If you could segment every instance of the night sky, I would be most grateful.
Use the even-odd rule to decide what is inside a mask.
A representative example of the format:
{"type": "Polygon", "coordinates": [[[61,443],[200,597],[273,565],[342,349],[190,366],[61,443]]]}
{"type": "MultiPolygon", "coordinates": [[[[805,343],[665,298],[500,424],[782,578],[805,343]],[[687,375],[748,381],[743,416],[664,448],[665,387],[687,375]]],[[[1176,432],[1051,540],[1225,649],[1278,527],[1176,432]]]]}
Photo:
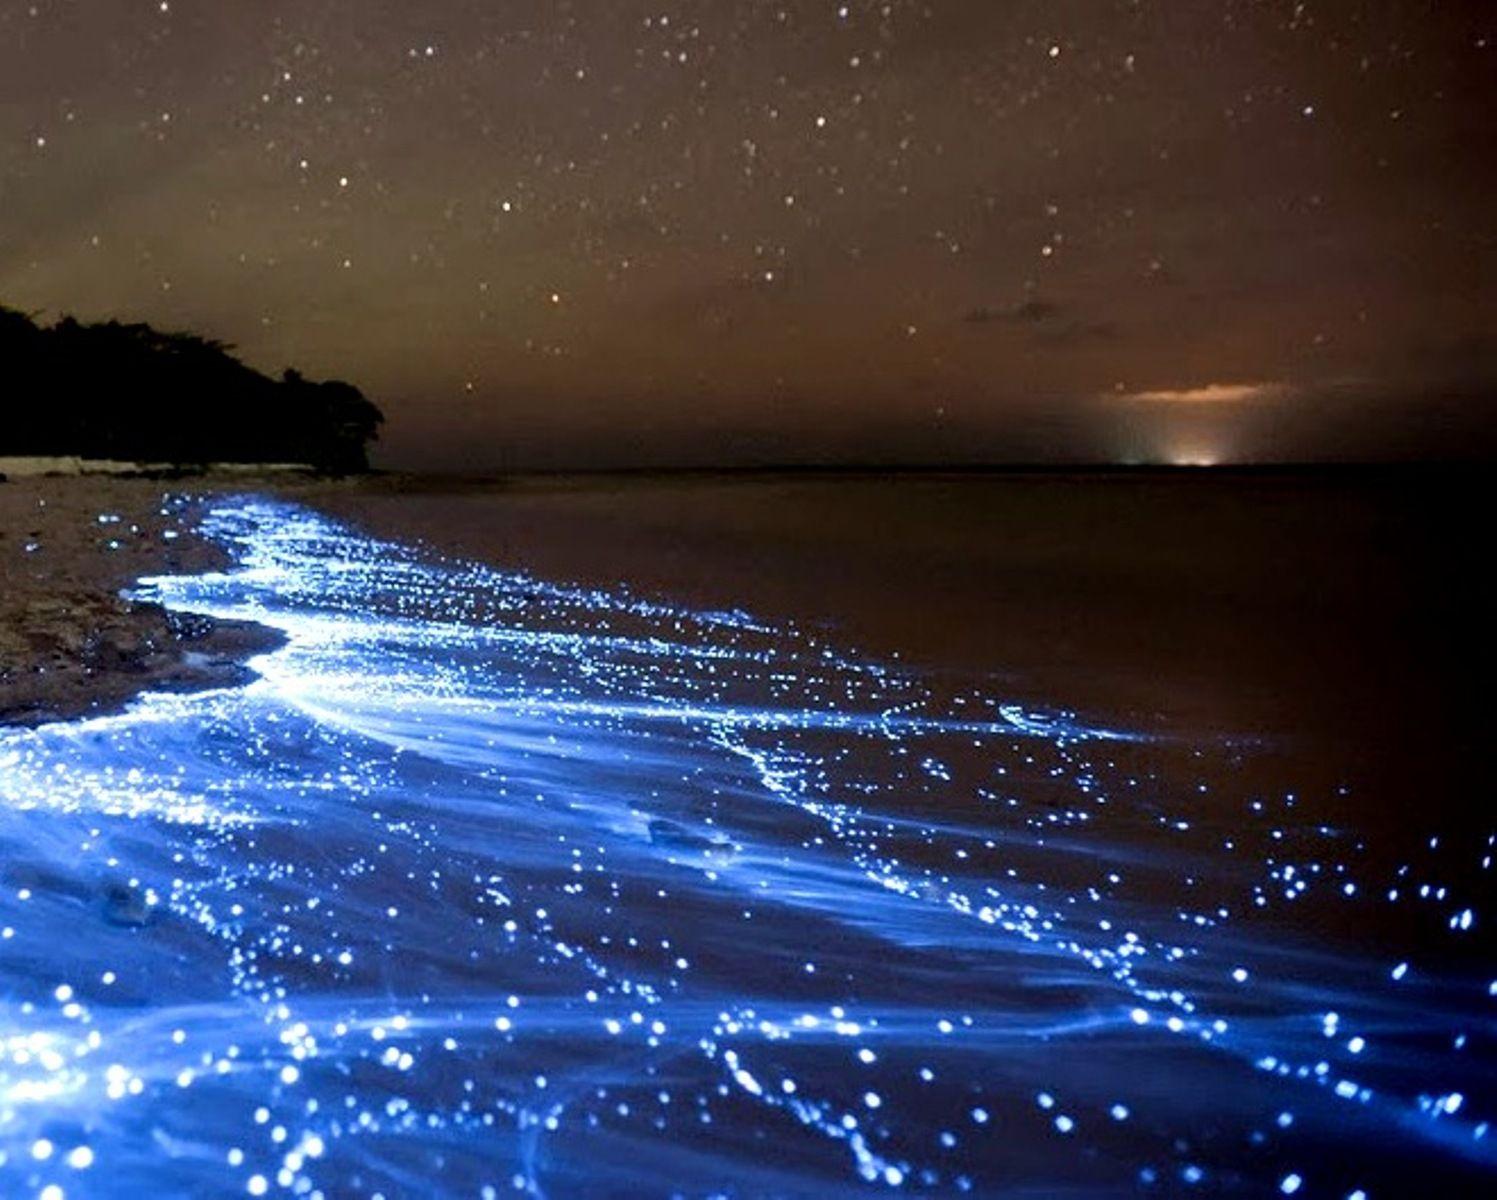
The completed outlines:
{"type": "Polygon", "coordinates": [[[399,0],[0,0],[0,300],[39,313],[140,319],[224,338],[255,366],[350,378],[387,410],[386,465],[465,467],[882,459],[1220,459],[1451,454],[1492,444],[1497,332],[1493,287],[1497,5],[1474,3],[1080,0],[782,0],[399,0]]]}

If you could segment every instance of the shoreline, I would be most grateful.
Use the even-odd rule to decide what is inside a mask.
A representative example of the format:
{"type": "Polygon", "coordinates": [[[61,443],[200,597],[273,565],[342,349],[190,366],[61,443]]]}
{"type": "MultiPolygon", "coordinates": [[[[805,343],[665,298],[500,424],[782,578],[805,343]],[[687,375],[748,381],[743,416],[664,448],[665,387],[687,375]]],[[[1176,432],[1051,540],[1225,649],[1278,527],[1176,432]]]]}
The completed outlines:
{"type": "Polygon", "coordinates": [[[253,677],[246,660],[284,644],[281,635],[260,625],[175,615],[155,604],[127,600],[121,593],[145,575],[198,573],[227,567],[230,556],[193,534],[193,517],[205,494],[255,487],[256,479],[196,480],[190,493],[176,493],[162,479],[91,477],[87,479],[34,477],[0,483],[0,727],[28,727],[120,712],[144,692],[203,690],[240,684],[253,677]]]}
{"type": "Polygon", "coordinates": [[[1462,515],[1476,511],[1481,475],[1425,476],[1396,467],[1259,471],[1145,470],[1088,473],[668,472],[513,474],[480,478],[385,471],[343,478],[232,474],[155,477],[19,478],[0,484],[0,728],[115,712],[144,691],[229,687],[253,678],[245,661],[280,644],[274,632],[181,618],[118,596],[143,576],[221,570],[231,556],[193,535],[196,516],[213,497],[257,494],[305,504],[370,535],[579,587],[618,588],[707,610],[745,606],[763,619],[830,628],[863,651],[940,670],[955,664],[1004,680],[1007,692],[1101,714],[1131,714],[1151,728],[1196,728],[1266,736],[1309,725],[1362,759],[1432,712],[1469,742],[1480,692],[1466,664],[1482,600],[1463,582],[1475,569],[1477,539],[1462,515]],[[820,504],[818,488],[858,503],[820,504]],[[1318,696],[1305,712],[1289,698],[1318,696]]]}

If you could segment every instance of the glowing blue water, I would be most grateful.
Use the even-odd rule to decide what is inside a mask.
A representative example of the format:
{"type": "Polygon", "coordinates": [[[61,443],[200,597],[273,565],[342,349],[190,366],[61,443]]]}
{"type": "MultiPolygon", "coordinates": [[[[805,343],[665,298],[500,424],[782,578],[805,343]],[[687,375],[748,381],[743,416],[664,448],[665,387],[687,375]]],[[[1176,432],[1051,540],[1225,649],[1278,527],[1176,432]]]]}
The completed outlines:
{"type": "Polygon", "coordinates": [[[230,573],[143,580],[138,594],[183,612],[256,620],[285,631],[287,646],[255,662],[260,681],[228,692],[149,696],[123,715],[0,733],[0,1194],[6,1196],[654,1194],[1013,1193],[1229,1190],[1343,1197],[1471,1188],[1492,1175],[1494,976],[1484,948],[1491,842],[1417,843],[1387,877],[1363,862],[1358,832],[1301,821],[1291,797],[1215,796],[1239,750],[1162,744],[1011,705],[972,681],[896,671],[738,613],[695,613],[450,562],[357,535],[301,508],[248,500],[213,508],[204,529],[237,556],[230,573]],[[1398,944],[1357,944],[1340,933],[1347,911],[1410,910],[1398,944]]]}

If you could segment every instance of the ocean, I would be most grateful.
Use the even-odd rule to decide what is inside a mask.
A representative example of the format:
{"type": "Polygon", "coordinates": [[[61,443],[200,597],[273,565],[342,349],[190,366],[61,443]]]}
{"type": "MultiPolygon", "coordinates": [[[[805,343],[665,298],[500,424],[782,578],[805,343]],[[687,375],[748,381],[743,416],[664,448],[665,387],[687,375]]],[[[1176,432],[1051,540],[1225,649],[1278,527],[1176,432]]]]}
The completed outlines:
{"type": "Polygon", "coordinates": [[[184,615],[256,620],[285,635],[246,687],[144,697],[121,714],[0,732],[0,996],[0,1192],[44,1196],[291,1194],[337,1196],[1275,1193],[1342,1197],[1476,1193],[1493,1180],[1492,807],[1484,789],[1489,606],[1477,481],[1458,473],[595,478],[481,484],[410,480],[288,498],[206,496],[183,509],[235,562],[224,572],[142,579],[133,593],[184,615]]]}

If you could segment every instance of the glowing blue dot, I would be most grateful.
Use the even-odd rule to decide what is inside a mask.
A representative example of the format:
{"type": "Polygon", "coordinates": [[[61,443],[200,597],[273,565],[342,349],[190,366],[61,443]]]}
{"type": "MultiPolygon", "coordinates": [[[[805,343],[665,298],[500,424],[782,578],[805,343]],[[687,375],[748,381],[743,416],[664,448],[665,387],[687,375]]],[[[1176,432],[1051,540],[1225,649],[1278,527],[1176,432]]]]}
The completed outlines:
{"type": "Polygon", "coordinates": [[[1288,1195],[1294,1194],[1300,1189],[1302,1182],[1301,1178],[1298,1174],[1292,1173],[1285,1176],[1280,1183],[1280,1189],[1283,1194],[1288,1195]]]}

